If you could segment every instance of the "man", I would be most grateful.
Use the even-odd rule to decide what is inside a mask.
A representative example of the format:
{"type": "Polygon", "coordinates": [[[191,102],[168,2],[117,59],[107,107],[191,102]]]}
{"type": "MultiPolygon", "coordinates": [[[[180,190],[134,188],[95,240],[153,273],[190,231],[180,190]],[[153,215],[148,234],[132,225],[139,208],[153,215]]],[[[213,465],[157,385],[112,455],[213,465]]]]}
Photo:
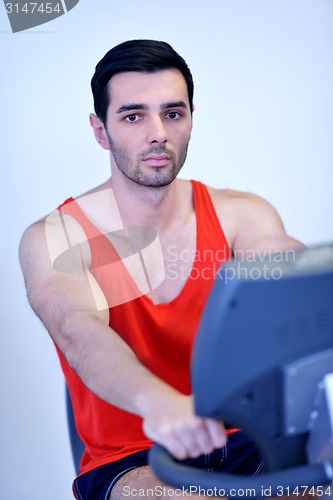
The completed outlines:
{"type": "MultiPolygon", "coordinates": [[[[209,188],[199,183],[176,178],[185,161],[192,128],[193,84],[191,73],[184,60],[166,43],[147,40],[133,40],[111,49],[98,64],[92,82],[96,115],[91,113],[90,120],[97,141],[110,155],[112,176],[105,183],[75,200],[70,198],[53,213],[27,229],[20,245],[20,258],[31,306],[44,323],[56,345],[71,394],[78,429],[86,447],[81,463],[82,475],[74,482],[74,494],[81,499],[122,498],[131,494],[132,488],[145,490],[162,486],[147,464],[147,452],[153,440],[161,444],[179,459],[187,459],[202,466],[255,474],[260,470],[261,461],[254,447],[241,433],[230,431],[227,448],[225,431],[221,422],[195,416],[192,405],[189,370],[192,343],[200,316],[219,265],[233,256],[246,256],[247,252],[282,250],[301,245],[286,234],[279,216],[267,202],[256,196],[232,191],[209,188]]],[[[174,496],[168,488],[163,497],[174,496]]]]}

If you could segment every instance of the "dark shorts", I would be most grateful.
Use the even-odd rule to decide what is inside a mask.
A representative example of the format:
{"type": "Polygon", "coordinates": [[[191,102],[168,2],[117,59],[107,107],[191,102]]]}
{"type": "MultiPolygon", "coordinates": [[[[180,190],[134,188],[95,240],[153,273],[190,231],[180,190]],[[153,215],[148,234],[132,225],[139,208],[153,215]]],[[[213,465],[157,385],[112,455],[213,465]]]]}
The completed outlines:
{"type": "MultiPolygon", "coordinates": [[[[185,460],[183,463],[209,470],[220,471],[237,474],[252,475],[256,475],[260,473],[262,466],[262,461],[259,453],[254,443],[250,440],[241,432],[236,432],[228,436],[228,442],[226,447],[215,451],[210,455],[204,455],[197,458],[185,460]]],[[[144,450],[128,456],[124,458],[99,467],[77,478],[73,484],[73,490],[75,495],[78,500],[107,500],[113,487],[120,477],[129,471],[138,467],[148,465],[148,456],[149,450],[144,450]]]]}

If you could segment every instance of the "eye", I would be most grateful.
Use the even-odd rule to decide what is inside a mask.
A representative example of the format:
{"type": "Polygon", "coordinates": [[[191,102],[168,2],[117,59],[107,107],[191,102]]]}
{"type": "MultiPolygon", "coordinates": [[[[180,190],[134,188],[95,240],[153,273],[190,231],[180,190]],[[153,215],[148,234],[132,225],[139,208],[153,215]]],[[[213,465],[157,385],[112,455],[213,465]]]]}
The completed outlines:
{"type": "Polygon", "coordinates": [[[128,115],[123,119],[128,122],[133,123],[141,119],[141,117],[137,114],[132,114],[128,115]]]}
{"type": "Polygon", "coordinates": [[[180,118],[181,116],[179,112],[175,111],[170,111],[172,112],[169,112],[166,116],[172,120],[176,120],[180,118]]]}

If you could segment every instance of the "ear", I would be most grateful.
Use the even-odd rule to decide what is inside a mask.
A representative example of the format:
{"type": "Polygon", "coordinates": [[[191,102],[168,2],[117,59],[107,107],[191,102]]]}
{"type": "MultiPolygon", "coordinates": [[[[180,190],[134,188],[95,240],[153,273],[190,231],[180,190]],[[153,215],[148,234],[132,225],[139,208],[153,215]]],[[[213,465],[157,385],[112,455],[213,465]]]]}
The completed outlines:
{"type": "Polygon", "coordinates": [[[191,131],[190,138],[191,138],[193,127],[193,115],[195,108],[195,106],[192,102],[192,106],[191,121],[191,131]]]}
{"type": "Polygon", "coordinates": [[[92,113],[89,116],[90,123],[94,131],[94,134],[97,141],[100,144],[103,149],[110,150],[110,146],[104,124],[103,123],[99,117],[92,113]]]}

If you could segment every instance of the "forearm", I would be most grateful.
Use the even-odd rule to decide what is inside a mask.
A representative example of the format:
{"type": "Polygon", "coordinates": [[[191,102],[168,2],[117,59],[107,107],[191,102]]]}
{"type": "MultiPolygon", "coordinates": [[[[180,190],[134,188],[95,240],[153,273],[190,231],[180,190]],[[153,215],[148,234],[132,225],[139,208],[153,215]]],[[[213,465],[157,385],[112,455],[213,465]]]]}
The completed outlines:
{"type": "Polygon", "coordinates": [[[68,361],[91,391],[109,403],[122,409],[143,417],[143,430],[148,437],[164,446],[179,459],[189,456],[195,457],[202,453],[209,453],[216,447],[222,447],[225,443],[225,437],[223,425],[210,419],[202,419],[194,415],[192,397],[181,394],[154,375],[141,364],[132,351],[123,340],[102,321],[89,315],[85,316],[83,312],[68,315],[62,326],[62,335],[64,339],[68,338],[65,343],[67,347],[64,353],[68,361]]]}
{"type": "Polygon", "coordinates": [[[61,326],[61,331],[57,333],[55,340],[64,354],[68,362],[90,390],[102,399],[115,406],[144,417],[150,406],[164,394],[170,396],[178,392],[168,386],[142,365],[128,345],[104,322],[92,314],[83,312],[68,313],[61,326]]]}

